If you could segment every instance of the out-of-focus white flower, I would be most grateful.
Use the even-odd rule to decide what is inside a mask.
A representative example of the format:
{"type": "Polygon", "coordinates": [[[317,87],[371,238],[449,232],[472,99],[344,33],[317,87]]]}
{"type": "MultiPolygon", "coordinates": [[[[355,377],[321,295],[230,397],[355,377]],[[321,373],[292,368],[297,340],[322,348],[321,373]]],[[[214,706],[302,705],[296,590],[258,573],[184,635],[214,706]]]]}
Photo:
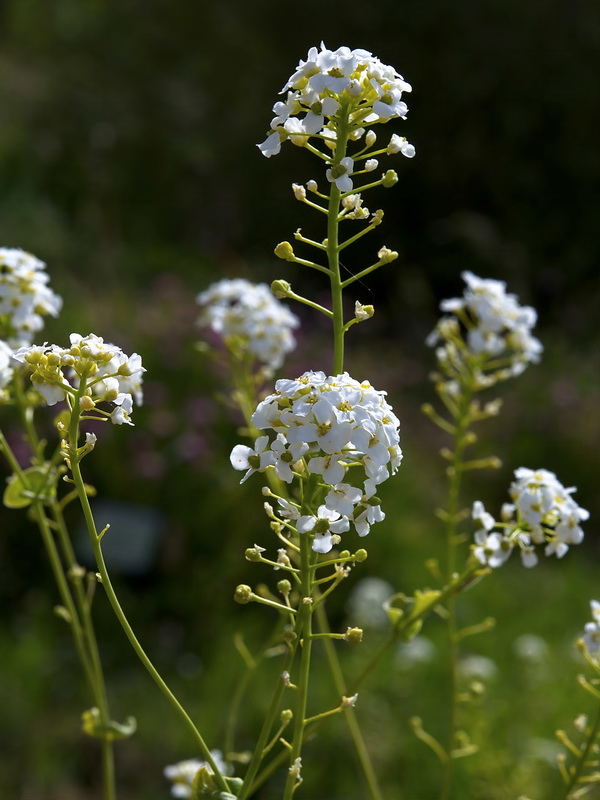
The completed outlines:
{"type": "Polygon", "coordinates": [[[498,671],[497,666],[492,660],[486,657],[478,655],[472,655],[461,659],[458,664],[458,671],[466,679],[478,678],[484,680],[488,680],[492,679],[496,676],[498,671]]]}
{"type": "Polygon", "coordinates": [[[299,326],[299,320],[287,307],[276,298],[266,284],[254,284],[244,279],[225,279],[214,284],[198,295],[197,301],[201,307],[199,322],[201,326],[209,327],[226,342],[234,340],[241,343],[242,347],[260,362],[272,370],[279,368],[283,362],[285,355],[293,350],[296,343],[291,331],[299,326]]]}
{"type": "Polygon", "coordinates": [[[586,651],[589,657],[600,665],[600,602],[593,600],[590,602],[593,620],[585,625],[584,633],[582,637],[586,651]]]}
{"type": "Polygon", "coordinates": [[[478,389],[485,388],[498,381],[521,374],[529,364],[539,362],[543,348],[540,342],[531,333],[537,319],[536,311],[528,306],[520,306],[515,295],[506,293],[506,284],[501,281],[480,278],[467,270],[461,274],[467,285],[463,297],[441,301],[440,309],[452,315],[442,318],[427,339],[427,344],[435,346],[439,367],[454,382],[461,374],[465,360],[477,361],[480,378],[478,389]]]}
{"type": "MultiPolygon", "coordinates": [[[[385,398],[385,392],[377,391],[366,381],[360,383],[345,373],[335,376],[327,376],[322,372],[306,372],[295,380],[281,379],[276,382],[275,391],[261,402],[252,416],[252,423],[259,431],[272,431],[271,453],[276,454],[282,479],[287,480],[294,475],[284,467],[302,458],[308,473],[321,476],[321,482],[331,489],[314,506],[320,505],[318,512],[298,517],[295,506],[289,504],[284,508],[280,499],[281,516],[290,519],[291,507],[298,531],[315,533],[313,548],[326,553],[334,545],[330,535],[348,530],[349,522],[353,522],[358,533],[364,536],[370,531],[370,526],[384,518],[374,489],[398,470],[402,457],[399,441],[399,421],[385,398]]],[[[235,456],[244,454],[234,448],[235,456]]]]}
{"type": "Polygon", "coordinates": [[[360,580],[355,584],[348,601],[348,613],[353,622],[361,627],[388,628],[389,619],[383,605],[394,593],[393,587],[386,581],[377,577],[368,577],[360,580]]]}
{"type": "Polygon", "coordinates": [[[589,512],[579,506],[573,498],[574,487],[565,488],[552,472],[542,469],[534,470],[522,467],[515,471],[515,479],[508,490],[513,502],[504,504],[501,513],[501,522],[496,522],[479,500],[474,503],[472,517],[483,526],[475,533],[475,546],[472,552],[479,562],[494,568],[500,566],[506,561],[515,547],[520,549],[522,561],[525,567],[534,567],[539,560],[534,547],[543,543],[545,555],[555,555],[559,558],[563,557],[571,545],[578,544],[583,540],[584,534],[579,523],[589,518],[589,512]]]}
{"type": "Polygon", "coordinates": [[[56,317],[62,306],[62,299],[49,288],[45,263],[31,254],[17,248],[0,248],[0,334],[10,347],[17,348],[31,343],[35,334],[43,328],[43,317],[49,315],[56,317]]]}
{"type": "Polygon", "coordinates": [[[31,372],[31,381],[45,399],[48,405],[64,400],[66,393],[74,395],[83,380],[86,387],[85,395],[95,403],[103,401],[113,403],[115,407],[111,414],[98,413],[110,418],[113,424],[132,424],[130,417],[133,407],[133,401],[140,405],[142,401],[142,377],[144,370],[139,354],[128,356],[117,346],[104,342],[102,338],[92,334],[84,337],[73,332],[70,337],[70,347],[62,348],[56,345],[28,346],[21,347],[14,353],[13,358],[27,366],[31,372]]]}
{"type": "Polygon", "coordinates": [[[513,641],[513,648],[518,657],[526,661],[537,662],[541,662],[545,661],[549,654],[549,648],[547,643],[541,636],[534,634],[523,634],[513,641]]]}
{"type": "Polygon", "coordinates": [[[11,365],[11,361],[13,350],[5,341],[0,340],[0,400],[5,399],[7,394],[6,388],[10,383],[13,376],[13,369],[11,365]]]}
{"type": "MultiPolygon", "coordinates": [[[[167,779],[172,782],[171,791],[171,796],[177,798],[187,798],[193,796],[193,781],[199,770],[204,767],[211,775],[213,772],[207,762],[196,759],[189,759],[164,768],[164,774],[167,779]]],[[[217,767],[222,774],[227,774],[226,765],[223,759],[221,752],[216,750],[211,750],[211,755],[217,767]]]]}

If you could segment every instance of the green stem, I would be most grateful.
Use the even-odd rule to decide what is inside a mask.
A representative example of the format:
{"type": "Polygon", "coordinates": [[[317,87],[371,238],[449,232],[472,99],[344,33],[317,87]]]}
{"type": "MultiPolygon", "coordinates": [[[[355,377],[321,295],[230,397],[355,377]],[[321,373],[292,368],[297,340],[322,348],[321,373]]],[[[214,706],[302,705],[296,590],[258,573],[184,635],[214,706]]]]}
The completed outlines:
{"type": "MultiPolygon", "coordinates": [[[[297,698],[294,720],[294,731],[289,758],[291,768],[301,755],[306,719],[312,646],[312,581],[314,569],[314,554],[311,549],[311,543],[308,536],[300,536],[301,580],[301,598],[297,615],[296,634],[301,641],[301,655],[298,681],[297,698]]],[[[291,800],[298,783],[298,778],[289,770],[282,800],[291,800]]]]}
{"type": "Polygon", "coordinates": [[[84,379],[74,400],[69,431],[72,476],[83,512],[100,579],[114,612],[136,654],[152,678],[192,735],[203,759],[207,762],[214,774],[214,779],[220,791],[229,791],[228,786],[217,766],[206,743],[195,725],[148,657],[134,633],[125,615],[114,590],[104,559],[94,519],[89,502],[76,452],[79,434],[80,399],[85,389],[85,379],[84,379]]]}
{"type": "MultiPolygon", "coordinates": [[[[332,183],[329,197],[327,231],[327,252],[332,301],[333,329],[334,344],[333,375],[339,374],[343,371],[344,355],[344,335],[343,292],[340,272],[339,251],[339,217],[341,193],[336,184],[332,183]]],[[[339,123],[337,141],[333,163],[338,165],[346,155],[349,133],[349,126],[346,114],[343,122],[339,123]]]]}
{"type": "Polygon", "coordinates": [[[591,753],[596,739],[600,731],[600,705],[597,712],[594,725],[587,740],[586,745],[578,761],[569,783],[566,789],[565,800],[569,800],[571,794],[579,780],[591,753]]]}
{"type": "MultiPolygon", "coordinates": [[[[464,388],[457,414],[452,463],[448,470],[448,500],[446,538],[446,556],[445,573],[446,583],[450,583],[456,570],[457,532],[457,523],[460,506],[460,497],[463,455],[466,444],[466,434],[470,424],[469,410],[472,394],[468,388],[464,388]]],[[[446,749],[448,758],[445,764],[440,796],[440,800],[449,800],[451,794],[454,771],[454,759],[451,754],[455,748],[457,726],[458,666],[458,644],[456,610],[456,598],[454,594],[448,597],[446,605],[447,613],[446,625],[448,646],[449,694],[447,744],[446,749]]]]}
{"type": "MultiPolygon", "coordinates": [[[[375,772],[359,726],[354,708],[349,707],[343,712],[354,748],[362,770],[371,800],[384,800],[379,788],[375,772]]],[[[341,697],[347,696],[348,692],[335,646],[332,641],[326,639],[324,643],[326,656],[337,694],[341,697]]],[[[320,630],[326,634],[330,633],[330,629],[324,606],[318,603],[315,613],[320,630]]]]}

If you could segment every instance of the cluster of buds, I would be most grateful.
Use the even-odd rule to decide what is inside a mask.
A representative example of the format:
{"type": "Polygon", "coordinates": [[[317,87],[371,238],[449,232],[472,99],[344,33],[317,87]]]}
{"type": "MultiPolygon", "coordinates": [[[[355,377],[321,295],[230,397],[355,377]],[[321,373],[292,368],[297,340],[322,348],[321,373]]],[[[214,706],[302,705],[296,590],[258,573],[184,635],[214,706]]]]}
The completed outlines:
{"type": "Polygon", "coordinates": [[[545,545],[544,553],[562,558],[571,546],[580,543],[585,536],[579,522],[589,519],[589,512],[579,506],[573,498],[574,487],[566,488],[557,479],[555,474],[544,469],[534,470],[523,467],[515,470],[515,481],[510,485],[509,493],[513,503],[503,504],[499,522],[487,511],[479,500],[474,503],[472,516],[481,526],[475,535],[474,557],[481,563],[493,568],[501,566],[509,557],[515,547],[519,547],[524,567],[534,567],[538,559],[535,549],[535,545],[545,545]]]}
{"type": "Polygon", "coordinates": [[[243,352],[247,352],[270,370],[276,370],[281,366],[286,355],[293,350],[296,344],[292,331],[299,326],[299,320],[287,307],[276,298],[266,284],[255,284],[243,279],[223,280],[214,284],[198,295],[197,300],[202,309],[199,320],[201,326],[208,327],[214,332],[230,347],[240,346],[243,352]]]}
{"type": "Polygon", "coordinates": [[[14,349],[31,343],[36,332],[42,329],[44,316],[50,315],[56,317],[62,306],[62,299],[48,287],[48,276],[45,270],[46,265],[36,257],[20,249],[12,248],[0,248],[0,337],[6,341],[8,345],[14,349]]]}
{"type": "Polygon", "coordinates": [[[277,381],[274,392],[261,402],[252,416],[252,423],[257,429],[268,432],[257,439],[253,448],[238,444],[230,454],[233,468],[246,471],[242,482],[253,473],[273,469],[279,479],[289,484],[296,478],[303,480],[309,475],[320,476],[319,487],[310,510],[283,498],[279,499],[279,515],[287,525],[293,525],[299,534],[310,534],[313,538],[312,547],[316,552],[328,553],[335,542],[333,536],[349,530],[351,521],[360,536],[368,534],[372,524],[385,519],[375,488],[398,470],[402,457],[399,441],[399,422],[385,398],[385,392],[375,390],[367,381],[360,383],[346,373],[333,377],[320,372],[307,372],[294,380],[284,379],[277,381]]]}
{"type": "Polygon", "coordinates": [[[517,296],[506,293],[506,284],[502,281],[480,278],[467,271],[461,274],[467,285],[463,297],[444,300],[439,307],[449,315],[442,317],[426,341],[428,345],[435,346],[438,365],[443,377],[433,376],[449,395],[460,393],[462,384],[467,375],[475,380],[476,389],[484,389],[499,381],[521,374],[529,363],[538,363],[543,348],[538,339],[532,336],[531,331],[538,319],[533,307],[519,305],[517,296]]]}
{"type": "Polygon", "coordinates": [[[99,419],[109,418],[113,424],[133,424],[130,418],[134,400],[139,405],[142,401],[142,375],[144,371],[139,354],[128,356],[119,348],[92,334],[84,337],[76,333],[70,335],[70,347],[62,348],[56,345],[49,345],[22,347],[13,355],[14,359],[26,365],[31,372],[31,382],[50,406],[77,394],[81,397],[81,409],[87,412],[95,409],[99,419]],[[96,408],[96,402],[111,402],[114,407],[111,414],[96,408]]]}

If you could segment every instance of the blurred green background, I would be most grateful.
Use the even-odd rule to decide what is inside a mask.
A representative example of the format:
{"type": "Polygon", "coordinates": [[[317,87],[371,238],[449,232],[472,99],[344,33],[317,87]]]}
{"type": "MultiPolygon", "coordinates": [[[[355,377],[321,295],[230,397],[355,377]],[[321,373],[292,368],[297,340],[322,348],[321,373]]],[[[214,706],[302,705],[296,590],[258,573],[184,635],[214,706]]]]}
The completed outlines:
{"type": "MultiPolygon", "coordinates": [[[[600,128],[598,93],[600,9],[595,0],[462,1],[441,0],[344,4],[161,0],[6,0],[0,7],[0,244],[27,249],[47,262],[53,288],[66,299],[61,319],[49,321],[44,337],[63,344],[72,330],[95,333],[142,355],[147,371],[145,407],[135,413],[135,429],[104,431],[86,473],[102,498],[121,505],[99,506],[99,518],[131,538],[138,527],[153,532],[147,563],[114,562],[121,599],[150,654],[219,746],[226,718],[218,698],[230,697],[241,670],[231,639],[243,627],[254,650],[269,633],[270,615],[232,603],[233,586],[273,578],[243,559],[244,548],[255,542],[272,548],[255,481],[240,487],[227,458],[239,420],[214,400],[225,382],[195,350],[195,294],[220,277],[287,278],[300,290],[323,296],[321,281],[273,258],[273,246],[302,226],[306,234],[323,238],[308,210],[294,202],[290,184],[322,177],[305,151],[289,146],[267,161],[254,145],[264,139],[281,86],[311,45],[363,47],[396,67],[413,86],[408,120],[380,130],[403,134],[417,147],[417,158],[389,163],[401,173],[398,186],[365,199],[387,213],[382,226],[347,256],[346,268],[355,272],[371,262],[381,243],[399,251],[400,259],[356,287],[355,299],[376,304],[377,316],[349,337],[347,367],[353,376],[385,389],[402,422],[405,465],[382,493],[387,519],[368,539],[369,559],[333,597],[332,625],[345,629],[348,595],[360,577],[379,574],[397,590],[410,592],[429,581],[422,562],[441,553],[440,529],[430,510],[443,502],[443,472],[437,453],[445,441],[418,410],[432,396],[427,376],[434,362],[423,340],[436,322],[439,299],[462,292],[461,270],[501,279],[540,315],[537,333],[546,347],[543,363],[501,389],[503,416],[481,429],[480,454],[497,453],[505,464],[499,472],[473,476],[467,501],[479,496],[492,510],[503,502],[513,469],[522,465],[552,469],[592,514],[584,543],[561,562],[550,561],[529,572],[512,562],[462,599],[465,624],[493,615],[497,630],[467,642],[466,652],[490,657],[479,723],[469,723],[485,754],[459,763],[457,797],[510,800],[525,792],[534,800],[559,796],[557,771],[551,766],[553,731],[590,705],[573,680],[579,669],[571,644],[588,618],[588,600],[600,595],[598,583],[599,310],[600,128]],[[525,633],[544,637],[534,657],[513,646],[525,633]]],[[[51,612],[57,599],[36,531],[22,513],[4,510],[0,540],[0,797],[15,800],[96,800],[99,796],[97,747],[79,733],[79,713],[87,706],[68,631],[51,612]]],[[[410,732],[407,719],[417,713],[432,733],[443,733],[444,666],[442,625],[434,619],[423,630],[437,648],[420,662],[396,653],[362,693],[358,709],[387,797],[429,800],[439,779],[435,758],[410,732]]],[[[157,800],[170,794],[161,767],[192,755],[189,740],[138,664],[100,595],[96,613],[115,717],[137,716],[141,731],[117,749],[122,800],[157,800]]],[[[341,719],[306,750],[304,796],[313,800],[358,800],[364,795],[341,719]]],[[[285,373],[329,367],[328,328],[301,310],[305,325],[285,373]]],[[[274,662],[248,699],[238,747],[248,747],[278,665],[274,662]]],[[[333,702],[325,667],[318,664],[316,689],[325,707],[333,702]]],[[[365,657],[359,650],[346,653],[350,675],[365,657]]],[[[18,449],[20,434],[6,415],[6,430],[18,449]]],[[[261,800],[279,797],[277,783],[260,793],[261,800]]]]}

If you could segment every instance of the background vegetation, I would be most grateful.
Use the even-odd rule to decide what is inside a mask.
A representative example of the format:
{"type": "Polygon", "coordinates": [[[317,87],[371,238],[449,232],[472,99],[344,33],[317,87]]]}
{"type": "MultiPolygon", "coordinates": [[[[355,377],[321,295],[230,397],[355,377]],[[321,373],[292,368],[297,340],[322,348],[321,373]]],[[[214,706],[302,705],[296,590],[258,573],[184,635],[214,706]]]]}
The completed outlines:
{"type": "MultiPolygon", "coordinates": [[[[462,763],[457,797],[510,800],[525,792],[535,800],[558,796],[552,739],[588,702],[576,686],[572,642],[588,617],[588,600],[600,594],[597,581],[599,504],[595,478],[599,444],[598,221],[600,217],[597,79],[600,11],[596,2],[441,0],[344,4],[223,1],[211,5],[180,0],[6,0],[0,7],[0,225],[2,245],[23,247],[48,262],[53,288],[65,298],[64,314],[45,329],[48,340],[63,343],[71,331],[94,332],[143,357],[147,370],[146,407],[136,414],[136,429],[104,431],[86,468],[101,497],[120,504],[99,510],[112,524],[113,561],[125,607],[148,649],[219,745],[225,720],[219,699],[231,695],[241,668],[230,639],[243,626],[252,649],[268,634],[266,615],[233,605],[235,583],[271,579],[243,560],[243,549],[254,542],[271,546],[255,484],[240,486],[227,458],[239,421],[213,399],[223,382],[195,350],[195,294],[220,277],[285,278],[320,293],[322,284],[272,257],[273,246],[301,225],[309,236],[314,220],[294,201],[289,184],[317,176],[302,150],[291,148],[267,162],[253,145],[264,138],[279,89],[310,45],[365,47],[393,65],[413,84],[409,117],[399,131],[417,146],[417,158],[401,163],[401,184],[377,198],[387,215],[376,235],[350,255],[346,269],[357,271],[382,243],[401,252],[401,259],[357,288],[358,300],[376,303],[376,319],[352,332],[347,365],[351,374],[385,388],[402,421],[405,464],[383,497],[388,518],[368,541],[369,561],[339,590],[333,625],[345,625],[347,596],[361,575],[382,575],[395,589],[409,592],[429,581],[422,562],[441,551],[440,530],[429,510],[443,501],[443,474],[437,451],[444,442],[418,409],[432,395],[427,378],[433,357],[422,341],[435,323],[439,298],[461,293],[461,270],[506,280],[511,290],[537,308],[545,361],[502,389],[505,413],[482,431],[481,453],[496,452],[505,463],[500,472],[476,478],[470,494],[497,508],[516,466],[544,467],[578,488],[577,501],[592,512],[585,543],[562,562],[550,561],[529,572],[514,562],[470,592],[461,605],[466,622],[496,616],[497,630],[467,642],[474,653],[493,659],[481,703],[485,713],[476,734],[486,753],[462,763]],[[131,552],[138,528],[156,532],[146,562],[131,552]],[[546,648],[524,658],[515,642],[526,633],[543,637],[546,648]]],[[[0,796],[20,800],[96,800],[97,748],[79,733],[79,713],[85,707],[67,628],[51,612],[57,599],[34,526],[17,512],[4,510],[0,540],[0,796]]],[[[406,720],[417,713],[434,734],[443,727],[443,645],[434,619],[423,630],[437,649],[430,661],[415,665],[404,651],[379,671],[359,701],[367,736],[388,797],[431,798],[437,778],[435,759],[411,734],[406,720]]],[[[104,658],[112,678],[112,705],[120,719],[133,712],[141,731],[118,750],[122,800],[154,800],[168,795],[161,766],[192,756],[187,739],[138,665],[100,595],[96,607],[104,658]]],[[[341,721],[307,752],[305,796],[311,800],[359,800],[362,791],[354,776],[352,754],[341,721]]],[[[329,367],[328,331],[304,313],[305,326],[286,373],[329,367]]],[[[238,745],[243,751],[264,703],[260,682],[249,698],[238,745]]],[[[349,654],[348,671],[359,669],[359,649],[349,654]]],[[[325,677],[317,690],[325,696],[331,690],[325,677]]],[[[260,798],[277,798],[277,785],[260,798]]]]}

